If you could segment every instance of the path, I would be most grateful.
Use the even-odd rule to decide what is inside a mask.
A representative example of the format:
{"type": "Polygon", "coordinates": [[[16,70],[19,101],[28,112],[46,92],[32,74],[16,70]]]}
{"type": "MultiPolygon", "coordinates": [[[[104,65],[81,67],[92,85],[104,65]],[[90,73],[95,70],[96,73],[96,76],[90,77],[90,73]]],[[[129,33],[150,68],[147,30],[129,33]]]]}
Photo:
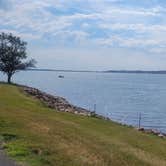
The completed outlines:
{"type": "Polygon", "coordinates": [[[4,154],[2,150],[0,150],[0,166],[17,166],[13,161],[7,158],[5,154],[4,154]]]}

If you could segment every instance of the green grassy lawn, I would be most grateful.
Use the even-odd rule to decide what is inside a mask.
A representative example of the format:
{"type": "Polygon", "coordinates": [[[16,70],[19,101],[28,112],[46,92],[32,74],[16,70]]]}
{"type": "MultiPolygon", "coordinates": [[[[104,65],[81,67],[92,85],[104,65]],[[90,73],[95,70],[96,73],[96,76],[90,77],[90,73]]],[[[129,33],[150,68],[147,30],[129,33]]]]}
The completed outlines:
{"type": "Polygon", "coordinates": [[[57,112],[44,106],[41,102],[26,95],[19,88],[15,86],[0,84],[0,139],[8,155],[24,165],[35,166],[98,166],[150,166],[148,165],[157,166],[166,166],[166,140],[153,135],[144,134],[132,128],[127,127],[111,122],[95,118],[76,115],[68,113],[57,112]]]}

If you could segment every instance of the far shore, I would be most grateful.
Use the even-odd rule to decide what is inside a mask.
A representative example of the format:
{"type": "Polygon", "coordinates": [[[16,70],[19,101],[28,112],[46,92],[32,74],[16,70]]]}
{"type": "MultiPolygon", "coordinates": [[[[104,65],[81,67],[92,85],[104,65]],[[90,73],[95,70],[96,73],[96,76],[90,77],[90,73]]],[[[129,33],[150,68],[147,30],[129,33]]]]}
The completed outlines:
{"type": "Polygon", "coordinates": [[[104,71],[100,70],[76,70],[60,69],[62,70],[54,69],[44,69],[38,68],[34,68],[32,69],[28,69],[25,71],[44,71],[59,72],[78,72],[93,73],[122,73],[126,74],[124,73],[133,74],[166,74],[166,70],[102,70],[104,71]]]}

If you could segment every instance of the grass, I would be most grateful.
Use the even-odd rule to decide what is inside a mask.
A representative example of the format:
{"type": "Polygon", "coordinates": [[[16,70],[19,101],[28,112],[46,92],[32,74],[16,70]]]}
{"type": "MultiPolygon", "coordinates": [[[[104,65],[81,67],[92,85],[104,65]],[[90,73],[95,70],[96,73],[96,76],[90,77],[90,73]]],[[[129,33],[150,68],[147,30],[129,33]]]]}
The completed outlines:
{"type": "Polygon", "coordinates": [[[42,103],[35,99],[24,94],[18,87],[11,85],[0,84],[0,139],[8,155],[16,160],[20,163],[32,166],[108,166],[151,166],[166,166],[166,140],[159,138],[156,136],[142,133],[132,128],[119,125],[115,123],[95,118],[76,115],[68,113],[57,112],[44,106],[42,103]]]}

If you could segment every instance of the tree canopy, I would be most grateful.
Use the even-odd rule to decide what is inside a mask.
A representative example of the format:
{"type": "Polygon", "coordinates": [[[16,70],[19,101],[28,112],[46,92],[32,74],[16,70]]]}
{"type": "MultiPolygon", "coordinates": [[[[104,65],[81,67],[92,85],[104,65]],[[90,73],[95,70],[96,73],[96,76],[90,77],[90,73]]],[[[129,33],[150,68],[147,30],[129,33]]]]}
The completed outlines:
{"type": "Polygon", "coordinates": [[[33,59],[26,61],[25,61],[27,58],[26,49],[27,43],[21,40],[20,37],[17,37],[10,33],[10,34],[5,33],[1,33],[0,36],[0,71],[7,75],[8,79],[8,83],[11,83],[11,78],[17,71],[24,70],[30,67],[35,67],[35,60],[33,59]]]}

